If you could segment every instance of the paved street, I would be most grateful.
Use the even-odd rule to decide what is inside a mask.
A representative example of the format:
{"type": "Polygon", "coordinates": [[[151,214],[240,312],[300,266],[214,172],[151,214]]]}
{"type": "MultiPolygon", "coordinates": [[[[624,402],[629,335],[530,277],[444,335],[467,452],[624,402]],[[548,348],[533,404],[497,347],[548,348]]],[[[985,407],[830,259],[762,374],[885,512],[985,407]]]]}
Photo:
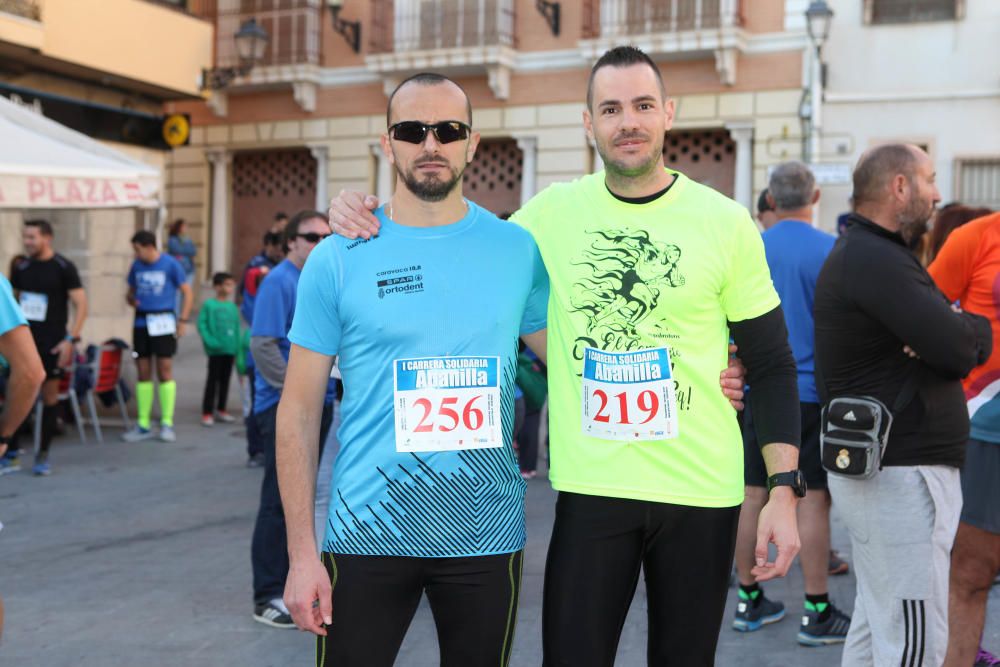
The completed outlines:
{"type": "MultiPolygon", "coordinates": [[[[0,590],[7,607],[7,624],[0,656],[3,665],[99,667],[191,667],[225,665],[258,667],[314,664],[312,640],[304,633],[271,629],[251,621],[249,544],[261,473],[247,467],[242,429],[223,426],[206,429],[197,424],[203,372],[199,341],[194,337],[183,340],[177,375],[180,385],[176,443],[148,442],[130,445],[117,440],[121,430],[109,428],[105,445],[81,444],[70,433],[53,444],[53,476],[39,479],[23,473],[0,477],[0,551],[7,565],[0,571],[0,590]]],[[[839,665],[839,648],[798,648],[794,639],[802,590],[801,575],[797,567],[787,579],[767,588],[769,596],[788,602],[791,612],[782,623],[746,637],[728,629],[734,602],[729,604],[718,655],[719,665],[839,665]]],[[[530,482],[527,509],[529,535],[513,665],[526,667],[540,664],[541,596],[544,557],[555,497],[544,478],[530,482]]],[[[413,623],[397,664],[405,666],[437,665],[437,648],[432,622],[425,604],[413,623]]],[[[640,590],[626,624],[617,664],[629,667],[644,665],[644,595],[640,590]]],[[[1000,653],[1000,588],[992,589],[988,645],[1000,653]]],[[[833,599],[849,611],[854,593],[852,576],[831,580],[833,599]]],[[[837,525],[833,542],[849,558],[845,532],[837,525]]],[[[235,412],[238,400],[234,390],[230,402],[235,412]]]]}

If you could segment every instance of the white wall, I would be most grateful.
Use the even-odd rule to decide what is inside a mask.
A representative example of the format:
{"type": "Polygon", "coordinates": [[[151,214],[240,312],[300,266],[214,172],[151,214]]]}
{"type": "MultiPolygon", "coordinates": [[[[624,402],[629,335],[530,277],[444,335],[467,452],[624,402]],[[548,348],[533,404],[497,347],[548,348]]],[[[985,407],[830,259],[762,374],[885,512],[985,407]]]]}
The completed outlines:
{"type": "MultiPolygon", "coordinates": [[[[827,0],[835,13],[824,55],[828,68],[821,161],[854,163],[865,149],[880,142],[902,140],[928,144],[937,169],[939,185],[944,202],[953,198],[955,158],[977,156],[1000,157],[1000,3],[996,0],[966,0],[966,16],[958,21],[889,25],[864,25],[862,0],[827,0]]],[[[826,186],[820,209],[820,225],[833,230],[837,214],[846,210],[851,185],[826,186]]]]}

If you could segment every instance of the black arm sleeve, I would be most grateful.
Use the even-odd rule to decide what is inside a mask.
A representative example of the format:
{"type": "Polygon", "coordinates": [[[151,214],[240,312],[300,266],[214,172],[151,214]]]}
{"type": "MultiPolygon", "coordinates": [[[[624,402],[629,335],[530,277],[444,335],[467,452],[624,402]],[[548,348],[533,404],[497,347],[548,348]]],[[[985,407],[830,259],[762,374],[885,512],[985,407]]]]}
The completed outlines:
{"type": "Polygon", "coordinates": [[[759,317],[729,324],[733,339],[738,348],[737,354],[747,369],[747,383],[750,387],[748,398],[760,447],[773,443],[784,443],[800,446],[801,434],[801,418],[798,394],[796,365],[788,340],[788,334],[781,306],[759,317]]]}

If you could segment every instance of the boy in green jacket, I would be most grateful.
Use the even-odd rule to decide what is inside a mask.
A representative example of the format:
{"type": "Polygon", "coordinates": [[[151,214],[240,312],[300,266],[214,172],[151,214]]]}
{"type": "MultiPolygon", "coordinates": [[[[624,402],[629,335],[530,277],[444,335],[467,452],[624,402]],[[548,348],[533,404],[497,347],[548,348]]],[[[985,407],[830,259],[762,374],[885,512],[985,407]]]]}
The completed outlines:
{"type": "Polygon", "coordinates": [[[198,328],[208,360],[208,373],[203,397],[202,426],[212,426],[216,420],[225,423],[232,423],[236,419],[226,411],[230,378],[240,343],[240,317],[238,308],[232,300],[236,285],[234,277],[230,273],[218,272],[212,278],[216,298],[207,300],[203,305],[198,318],[198,328]]]}

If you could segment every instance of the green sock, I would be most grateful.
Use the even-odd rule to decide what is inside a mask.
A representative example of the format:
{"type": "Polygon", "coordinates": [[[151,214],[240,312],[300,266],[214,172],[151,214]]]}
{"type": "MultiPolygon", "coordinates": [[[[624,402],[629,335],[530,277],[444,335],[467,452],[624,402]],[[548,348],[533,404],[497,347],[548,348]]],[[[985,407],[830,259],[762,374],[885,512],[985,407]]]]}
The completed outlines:
{"type": "Polygon", "coordinates": [[[176,391],[176,382],[171,380],[166,382],[161,382],[159,386],[159,396],[161,411],[161,424],[165,426],[172,427],[175,407],[176,391]]]}
{"type": "Polygon", "coordinates": [[[153,399],[153,385],[152,381],[139,381],[136,385],[136,396],[138,417],[137,419],[139,427],[147,430],[150,428],[153,399]]]}

